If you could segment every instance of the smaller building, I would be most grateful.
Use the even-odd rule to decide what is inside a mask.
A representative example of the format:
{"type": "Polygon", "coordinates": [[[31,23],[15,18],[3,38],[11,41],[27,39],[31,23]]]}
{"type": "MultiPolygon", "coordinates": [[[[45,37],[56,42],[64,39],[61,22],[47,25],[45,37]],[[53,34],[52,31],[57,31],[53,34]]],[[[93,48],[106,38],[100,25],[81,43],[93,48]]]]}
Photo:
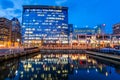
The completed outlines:
{"type": "Polygon", "coordinates": [[[86,27],[84,28],[75,28],[74,30],[74,34],[82,34],[91,35],[96,33],[94,32],[96,32],[94,28],[90,28],[86,27]]]}
{"type": "Polygon", "coordinates": [[[12,39],[11,37],[12,42],[12,46],[15,46],[13,47],[18,46],[19,46],[22,40],[21,39],[21,28],[19,20],[16,18],[14,18],[10,21],[12,21],[12,37],[11,35],[12,39]]]}
{"type": "Polygon", "coordinates": [[[12,24],[10,20],[2,17],[0,19],[0,47],[3,47],[1,48],[6,47],[10,47],[11,45],[11,32],[12,24]]]}
{"type": "Polygon", "coordinates": [[[114,35],[118,35],[119,34],[120,36],[120,23],[113,25],[113,33],[114,35]]]}
{"type": "Polygon", "coordinates": [[[114,24],[113,27],[113,33],[111,38],[113,42],[113,46],[118,45],[120,45],[120,23],[116,23],[118,24],[114,24]]]}
{"type": "Polygon", "coordinates": [[[101,24],[97,25],[94,29],[95,29],[95,34],[97,34],[102,35],[106,33],[105,30],[105,28],[106,24],[101,24]]]}

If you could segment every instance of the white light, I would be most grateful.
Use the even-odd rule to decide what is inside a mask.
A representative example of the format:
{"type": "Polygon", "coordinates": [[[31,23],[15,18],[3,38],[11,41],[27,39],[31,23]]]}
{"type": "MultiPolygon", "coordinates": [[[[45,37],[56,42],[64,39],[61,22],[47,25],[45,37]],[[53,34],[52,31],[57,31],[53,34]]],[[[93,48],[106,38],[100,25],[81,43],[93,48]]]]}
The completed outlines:
{"type": "Polygon", "coordinates": [[[90,72],[88,68],[87,71],[88,74],[90,72]]]}
{"type": "Polygon", "coordinates": [[[77,69],[75,72],[78,73],[77,69]]]}
{"type": "Polygon", "coordinates": [[[96,71],[97,72],[98,72],[97,68],[96,71]]]}
{"type": "Polygon", "coordinates": [[[15,74],[18,75],[18,71],[16,70],[15,74]]]}
{"type": "Polygon", "coordinates": [[[20,40],[21,39],[17,39],[18,43],[20,40]]]}

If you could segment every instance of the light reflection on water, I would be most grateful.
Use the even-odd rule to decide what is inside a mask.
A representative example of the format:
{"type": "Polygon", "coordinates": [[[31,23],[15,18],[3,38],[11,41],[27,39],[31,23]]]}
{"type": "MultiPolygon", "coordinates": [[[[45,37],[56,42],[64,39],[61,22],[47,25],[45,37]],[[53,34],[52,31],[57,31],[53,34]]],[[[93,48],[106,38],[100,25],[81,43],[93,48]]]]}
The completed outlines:
{"type": "Polygon", "coordinates": [[[118,65],[116,66],[113,64],[109,64],[108,62],[102,61],[98,59],[96,59],[85,54],[49,54],[46,53],[42,54],[39,53],[39,54],[29,56],[22,58],[16,60],[16,59],[9,61],[5,61],[4,63],[0,64],[0,80],[5,80],[3,79],[10,80],[46,80],[119,80],[120,78],[120,69],[118,65]]]}

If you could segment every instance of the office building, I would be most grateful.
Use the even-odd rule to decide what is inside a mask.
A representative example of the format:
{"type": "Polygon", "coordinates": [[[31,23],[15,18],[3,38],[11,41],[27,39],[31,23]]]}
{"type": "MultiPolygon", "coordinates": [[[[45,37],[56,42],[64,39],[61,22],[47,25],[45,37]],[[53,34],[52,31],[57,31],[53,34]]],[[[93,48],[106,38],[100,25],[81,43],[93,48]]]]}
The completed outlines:
{"type": "Polygon", "coordinates": [[[23,24],[22,29],[23,43],[31,45],[34,45],[39,46],[45,44],[43,45],[50,44],[68,44],[68,38],[69,34],[68,25],[68,8],[66,7],[52,6],[36,5],[24,5],[23,8],[22,26],[23,24]]]}
{"type": "Polygon", "coordinates": [[[0,47],[3,47],[1,48],[6,47],[10,47],[11,45],[11,29],[12,25],[11,21],[5,18],[1,17],[0,20],[0,47]]]}
{"type": "Polygon", "coordinates": [[[12,37],[11,35],[12,39],[11,37],[12,42],[12,46],[16,46],[20,45],[21,41],[21,37],[22,39],[21,34],[21,28],[19,20],[16,18],[14,18],[10,21],[12,21],[12,37]]]}

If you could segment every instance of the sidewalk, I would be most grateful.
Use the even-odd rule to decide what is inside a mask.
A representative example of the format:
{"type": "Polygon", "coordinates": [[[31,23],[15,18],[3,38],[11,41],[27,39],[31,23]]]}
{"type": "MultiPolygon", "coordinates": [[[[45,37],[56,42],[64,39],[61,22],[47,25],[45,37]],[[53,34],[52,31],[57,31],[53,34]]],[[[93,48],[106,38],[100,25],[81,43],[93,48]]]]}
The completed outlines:
{"type": "Polygon", "coordinates": [[[24,52],[24,48],[18,48],[20,49],[17,48],[11,49],[5,48],[7,49],[0,49],[0,62],[6,60],[14,58],[16,58],[30,54],[38,52],[40,52],[39,48],[30,49],[25,51],[24,52]]]}
{"type": "Polygon", "coordinates": [[[2,48],[4,49],[0,49],[0,56],[4,55],[17,53],[24,52],[24,48],[2,48]]]}

